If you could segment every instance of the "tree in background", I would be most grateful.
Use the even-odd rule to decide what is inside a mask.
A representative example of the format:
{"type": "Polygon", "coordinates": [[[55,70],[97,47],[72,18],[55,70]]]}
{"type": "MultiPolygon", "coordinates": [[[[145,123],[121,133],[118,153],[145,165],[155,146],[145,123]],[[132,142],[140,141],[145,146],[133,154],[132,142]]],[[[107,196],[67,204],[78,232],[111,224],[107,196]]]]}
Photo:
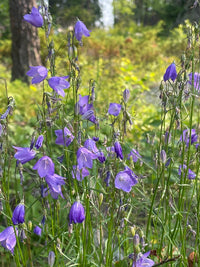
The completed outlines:
{"type": "Polygon", "coordinates": [[[31,11],[32,7],[35,6],[36,8],[36,0],[9,0],[10,22],[12,38],[12,80],[19,79],[23,81],[28,83],[28,77],[26,74],[30,66],[34,66],[41,65],[40,52],[39,54],[40,44],[38,36],[37,28],[31,25],[23,20],[23,16],[31,11]]]}
{"type": "Polygon", "coordinates": [[[74,21],[77,17],[78,18],[83,21],[88,26],[94,26],[95,22],[95,21],[100,20],[99,19],[101,15],[101,11],[99,5],[98,0],[49,0],[49,6],[50,12],[53,17],[55,22],[63,27],[67,27],[71,25],[74,21]]]}

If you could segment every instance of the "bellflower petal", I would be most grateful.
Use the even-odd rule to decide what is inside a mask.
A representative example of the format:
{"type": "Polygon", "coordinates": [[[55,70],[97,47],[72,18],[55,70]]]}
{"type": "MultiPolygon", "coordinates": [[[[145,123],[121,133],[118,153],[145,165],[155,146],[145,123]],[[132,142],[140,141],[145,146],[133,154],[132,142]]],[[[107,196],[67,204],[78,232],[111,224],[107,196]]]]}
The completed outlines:
{"type": "Polygon", "coordinates": [[[84,167],[81,169],[80,170],[78,164],[77,166],[73,166],[72,175],[73,178],[79,180],[77,181],[82,181],[84,178],[85,177],[89,175],[90,174],[87,168],[84,167]]]}
{"type": "Polygon", "coordinates": [[[163,77],[163,78],[165,82],[170,79],[174,82],[177,76],[176,67],[175,63],[173,63],[169,66],[168,67],[163,77]]]}
{"type": "Polygon", "coordinates": [[[114,149],[118,159],[118,157],[123,160],[123,155],[121,146],[119,142],[117,140],[114,144],[114,149]]]}
{"type": "Polygon", "coordinates": [[[44,157],[40,158],[34,166],[33,169],[38,171],[39,176],[42,178],[46,176],[47,175],[53,175],[54,173],[54,164],[52,160],[47,156],[42,156],[44,157]]]}
{"type": "Polygon", "coordinates": [[[82,21],[78,20],[75,25],[75,31],[74,29],[75,33],[75,36],[78,41],[81,41],[82,37],[83,34],[84,36],[88,37],[90,36],[90,32],[82,21]]]}
{"type": "Polygon", "coordinates": [[[57,138],[55,142],[56,144],[65,146],[69,146],[74,139],[74,137],[70,131],[66,126],[63,131],[62,129],[59,130],[55,130],[55,135],[56,133],[57,138]]]}
{"type": "Polygon", "coordinates": [[[24,223],[25,209],[25,208],[23,204],[20,204],[14,209],[12,219],[14,225],[21,224],[19,223],[24,223]]]}
{"type": "Polygon", "coordinates": [[[13,146],[13,148],[17,151],[14,156],[17,160],[18,160],[23,164],[24,164],[29,161],[33,159],[35,157],[36,151],[32,150],[31,151],[29,147],[19,147],[13,146]]]}
{"type": "Polygon", "coordinates": [[[118,116],[121,110],[121,105],[116,103],[110,103],[108,111],[109,114],[114,116],[118,116]]]}
{"type": "Polygon", "coordinates": [[[32,82],[32,84],[36,84],[39,83],[44,80],[47,76],[48,72],[46,68],[42,66],[30,66],[30,70],[25,74],[31,77],[33,77],[32,82]]]}
{"type": "Polygon", "coordinates": [[[34,229],[34,233],[39,236],[41,236],[42,232],[42,229],[38,226],[37,225],[34,229]]]}
{"type": "MultiPolygon", "coordinates": [[[[14,252],[14,248],[16,244],[16,239],[15,232],[13,226],[9,226],[0,233],[0,242],[1,244],[5,249],[10,250],[13,255],[14,252]]],[[[16,230],[16,234],[18,234],[17,228],[16,230]]]]}
{"type": "Polygon", "coordinates": [[[63,98],[65,95],[64,89],[66,89],[70,87],[70,85],[68,81],[65,80],[69,77],[67,76],[65,77],[53,77],[48,80],[48,83],[51,88],[57,92],[57,94],[62,96],[63,98]]]}
{"type": "Polygon", "coordinates": [[[72,206],[71,207],[69,214],[69,223],[71,224],[73,221],[76,225],[76,223],[82,223],[85,219],[85,213],[84,208],[80,202],[74,202],[72,206]]]}
{"type": "Polygon", "coordinates": [[[43,23],[43,18],[41,14],[40,14],[38,9],[34,7],[33,6],[30,14],[23,15],[25,16],[23,17],[25,21],[36,27],[42,27],[44,22],[43,23]]]}
{"type": "Polygon", "coordinates": [[[81,168],[86,167],[92,169],[93,165],[93,160],[98,158],[98,155],[93,154],[92,152],[87,149],[83,147],[82,147],[78,149],[77,154],[77,160],[79,169],[83,169],[81,168]]]}

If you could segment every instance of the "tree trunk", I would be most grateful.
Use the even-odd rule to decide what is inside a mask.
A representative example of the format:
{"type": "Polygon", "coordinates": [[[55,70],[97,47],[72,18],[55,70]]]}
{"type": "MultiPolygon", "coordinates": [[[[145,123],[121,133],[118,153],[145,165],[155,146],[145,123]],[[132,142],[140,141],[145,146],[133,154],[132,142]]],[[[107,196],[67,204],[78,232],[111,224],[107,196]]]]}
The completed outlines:
{"type": "Polygon", "coordinates": [[[26,74],[30,66],[36,66],[41,65],[41,60],[39,51],[40,49],[40,42],[38,36],[37,28],[28,23],[23,20],[23,16],[31,11],[32,7],[35,6],[36,8],[36,0],[9,0],[10,10],[10,21],[12,37],[12,76],[11,80],[19,79],[25,82],[29,83],[29,80],[26,74]]]}

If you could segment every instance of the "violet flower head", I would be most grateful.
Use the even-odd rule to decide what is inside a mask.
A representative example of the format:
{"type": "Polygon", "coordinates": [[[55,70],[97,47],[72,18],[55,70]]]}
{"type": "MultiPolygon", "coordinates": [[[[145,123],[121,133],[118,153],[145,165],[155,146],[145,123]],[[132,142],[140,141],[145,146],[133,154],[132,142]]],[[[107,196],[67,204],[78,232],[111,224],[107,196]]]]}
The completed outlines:
{"type": "Polygon", "coordinates": [[[75,25],[75,29],[74,30],[76,39],[79,41],[81,41],[83,35],[87,37],[91,36],[90,35],[90,32],[82,21],[78,20],[75,25]]]}
{"type": "Polygon", "coordinates": [[[98,155],[98,159],[101,163],[105,162],[106,159],[104,154],[103,151],[99,150],[98,155]]]}
{"type": "Polygon", "coordinates": [[[77,160],[79,169],[83,169],[81,168],[86,167],[92,169],[93,165],[93,160],[98,158],[98,155],[95,154],[90,151],[84,147],[80,147],[77,152],[77,160]]]}
{"type": "Polygon", "coordinates": [[[38,149],[42,146],[44,138],[43,135],[40,135],[36,141],[35,145],[36,149],[38,149]]]}
{"type": "Polygon", "coordinates": [[[64,89],[66,89],[70,87],[70,83],[67,81],[65,80],[70,77],[69,76],[66,76],[62,77],[53,77],[48,80],[48,83],[51,88],[56,91],[57,94],[62,96],[63,98],[65,95],[64,89]]]}
{"type": "Polygon", "coordinates": [[[14,225],[21,224],[19,223],[24,223],[25,209],[25,208],[23,204],[18,204],[20,205],[16,205],[18,206],[14,209],[12,219],[14,225]]]}
{"type": "Polygon", "coordinates": [[[14,156],[15,158],[21,162],[21,164],[25,164],[27,162],[31,160],[35,157],[36,151],[32,150],[31,151],[29,147],[19,147],[13,146],[13,148],[17,151],[14,156]]]}
{"type": "MultiPolygon", "coordinates": [[[[196,90],[200,90],[200,73],[195,72],[194,75],[194,87],[196,90]]],[[[191,73],[187,76],[189,76],[189,82],[188,80],[189,84],[193,85],[192,84],[192,79],[193,73],[191,73]]]]}
{"type": "Polygon", "coordinates": [[[48,175],[53,175],[54,173],[54,164],[52,160],[47,156],[42,156],[44,157],[40,158],[34,166],[33,169],[38,171],[39,176],[42,178],[48,175]]]}
{"type": "Polygon", "coordinates": [[[74,202],[72,206],[71,207],[69,214],[69,223],[72,224],[72,222],[77,223],[82,223],[85,219],[85,213],[84,208],[80,202],[74,202]]]}
{"type": "MultiPolygon", "coordinates": [[[[14,252],[14,248],[16,244],[16,238],[14,228],[13,226],[9,226],[0,233],[0,240],[1,246],[2,246],[6,249],[10,251],[11,251],[12,255],[14,252]]],[[[16,234],[18,234],[17,228],[16,230],[16,234]]]]}
{"type": "Polygon", "coordinates": [[[90,121],[95,124],[97,123],[97,120],[94,114],[94,109],[93,104],[90,104],[89,101],[89,95],[83,96],[79,95],[79,100],[76,104],[75,107],[77,116],[78,114],[82,115],[82,119],[84,120],[85,119],[90,121]]]}
{"type": "Polygon", "coordinates": [[[83,167],[82,169],[79,169],[78,164],[76,167],[74,164],[72,172],[72,176],[73,178],[79,180],[77,181],[82,181],[84,178],[90,174],[87,168],[83,167]]]}
{"type": "Polygon", "coordinates": [[[99,151],[97,147],[96,146],[96,142],[92,139],[87,139],[84,143],[84,147],[86,148],[95,154],[97,154],[99,151]]]}
{"type": "Polygon", "coordinates": [[[37,225],[34,229],[34,231],[33,231],[36,235],[41,236],[42,232],[42,229],[38,226],[37,225]]]}
{"type": "Polygon", "coordinates": [[[108,111],[109,114],[114,116],[118,116],[121,110],[121,105],[116,103],[110,103],[108,111]]]}
{"type": "Polygon", "coordinates": [[[116,176],[115,181],[115,188],[120,189],[126,192],[130,192],[132,188],[138,181],[137,182],[137,177],[133,171],[130,168],[126,167],[124,171],[120,171],[116,176]]]}
{"type": "Polygon", "coordinates": [[[117,140],[114,144],[114,149],[117,156],[117,158],[119,158],[123,160],[123,155],[121,146],[119,142],[117,140]]]}
{"type": "Polygon", "coordinates": [[[62,129],[59,130],[55,130],[55,135],[56,133],[57,138],[55,142],[56,144],[65,146],[69,146],[74,139],[74,137],[70,131],[66,126],[63,131],[62,129]]]}
{"type": "Polygon", "coordinates": [[[32,82],[31,80],[32,84],[36,84],[41,82],[42,81],[47,77],[48,72],[46,68],[42,66],[30,66],[30,70],[25,74],[31,77],[33,77],[32,82]]]}
{"type": "Polygon", "coordinates": [[[133,263],[132,267],[145,267],[143,266],[148,267],[152,267],[155,263],[154,261],[148,258],[146,258],[150,255],[150,251],[147,252],[143,254],[143,255],[138,258],[140,259],[135,260],[137,261],[133,263]]]}
{"type": "Polygon", "coordinates": [[[176,67],[175,63],[172,63],[166,70],[165,74],[164,74],[163,78],[165,82],[170,79],[174,82],[177,76],[176,67]]]}
{"type": "Polygon", "coordinates": [[[25,16],[23,17],[25,21],[36,27],[42,27],[44,22],[43,23],[43,18],[41,14],[40,14],[38,9],[34,7],[33,6],[30,14],[23,15],[25,16]]]}
{"type": "Polygon", "coordinates": [[[128,155],[128,161],[129,159],[130,161],[131,157],[133,162],[137,162],[139,158],[140,160],[141,158],[141,156],[137,150],[133,149],[132,149],[130,153],[128,155]]]}
{"type": "Polygon", "coordinates": [[[63,177],[62,177],[56,174],[52,174],[54,175],[47,175],[45,176],[45,180],[47,183],[49,187],[50,191],[50,193],[53,199],[57,199],[59,195],[63,198],[64,198],[62,194],[61,184],[62,185],[66,184],[65,183],[65,181],[63,181],[67,178],[63,177]]]}
{"type": "MultiPolygon", "coordinates": [[[[193,180],[191,179],[195,179],[196,175],[191,169],[188,169],[188,174],[187,175],[188,179],[193,180]]],[[[184,164],[179,166],[178,175],[181,176],[182,170],[185,174],[185,172],[187,168],[188,167],[184,164]]]]}
{"type": "Polygon", "coordinates": [[[123,92],[123,98],[125,103],[127,103],[129,98],[130,98],[130,93],[129,89],[125,89],[123,92]]]}
{"type": "MultiPolygon", "coordinates": [[[[189,146],[190,140],[190,131],[189,129],[185,129],[180,137],[180,141],[181,141],[185,142],[187,147],[189,146]]],[[[197,136],[195,129],[191,129],[191,144],[192,144],[196,142],[197,142],[198,138],[198,134],[197,136]]]]}

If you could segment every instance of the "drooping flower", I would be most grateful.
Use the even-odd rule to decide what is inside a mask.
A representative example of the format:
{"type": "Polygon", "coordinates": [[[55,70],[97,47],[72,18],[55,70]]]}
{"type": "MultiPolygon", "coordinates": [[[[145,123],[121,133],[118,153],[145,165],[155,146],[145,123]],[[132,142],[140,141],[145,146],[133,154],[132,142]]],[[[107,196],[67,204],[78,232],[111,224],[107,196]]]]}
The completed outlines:
{"type": "Polygon", "coordinates": [[[139,158],[140,160],[141,158],[141,156],[137,150],[133,149],[132,149],[130,153],[128,155],[128,159],[129,161],[131,157],[133,161],[133,162],[137,162],[139,158]]]}
{"type": "Polygon", "coordinates": [[[150,254],[150,251],[147,252],[142,255],[138,257],[140,258],[136,260],[137,261],[133,263],[132,267],[151,267],[156,263],[152,260],[147,258],[150,254]]]}
{"type": "MultiPolygon", "coordinates": [[[[193,180],[191,179],[195,179],[196,175],[191,169],[188,169],[188,174],[187,175],[188,179],[193,180]]],[[[179,166],[178,175],[181,176],[182,170],[185,174],[185,170],[187,169],[187,166],[184,164],[179,166]]]]}
{"type": "Polygon", "coordinates": [[[55,130],[55,135],[56,133],[57,138],[55,142],[56,144],[65,146],[69,146],[74,139],[74,137],[70,131],[66,126],[63,131],[62,129],[59,130],[55,130]]]}
{"type": "Polygon", "coordinates": [[[72,224],[72,222],[77,223],[82,223],[85,219],[85,213],[84,208],[80,202],[74,202],[72,206],[71,207],[69,214],[69,223],[72,224]]]}
{"type": "Polygon", "coordinates": [[[172,63],[166,70],[165,74],[164,74],[163,78],[165,82],[170,79],[174,82],[177,76],[176,67],[175,63],[172,63]]]}
{"type": "Polygon", "coordinates": [[[114,116],[118,116],[121,110],[121,105],[116,103],[110,103],[108,111],[109,114],[114,116]]]}
{"type": "Polygon", "coordinates": [[[103,151],[99,150],[98,155],[98,159],[101,163],[105,162],[106,159],[104,154],[103,151]]]}
{"type": "MultiPolygon", "coordinates": [[[[12,255],[14,252],[14,248],[16,244],[16,239],[15,232],[13,226],[9,226],[0,233],[0,242],[3,247],[8,250],[11,251],[12,255]]],[[[16,230],[16,234],[18,234],[17,228],[16,230]]]]}
{"type": "Polygon", "coordinates": [[[84,147],[80,147],[77,152],[77,160],[79,169],[83,169],[81,168],[86,167],[92,169],[93,165],[93,160],[98,158],[98,155],[96,155],[84,147]]]}
{"type": "MultiPolygon", "coordinates": [[[[194,87],[196,90],[200,90],[200,73],[195,72],[194,75],[194,87]]],[[[192,79],[193,73],[191,73],[187,76],[189,76],[189,84],[193,85],[192,84],[192,79]]]]}
{"type": "Polygon", "coordinates": [[[90,36],[90,32],[82,21],[78,20],[75,25],[75,36],[78,41],[81,41],[82,37],[83,34],[85,36],[88,37],[90,36]]]}
{"type": "MultiPolygon", "coordinates": [[[[190,140],[190,131],[189,129],[185,129],[182,134],[180,138],[180,142],[181,141],[185,142],[187,147],[189,146],[190,140]]],[[[197,142],[198,138],[198,137],[196,133],[195,129],[191,129],[191,144],[192,144],[196,142],[197,142]]]]}
{"type": "Polygon", "coordinates": [[[33,77],[32,82],[31,80],[32,84],[36,84],[41,82],[42,81],[47,77],[48,72],[46,68],[42,66],[30,66],[30,70],[25,74],[31,77],[33,77]]]}
{"type": "Polygon", "coordinates": [[[36,141],[35,145],[36,149],[38,149],[42,146],[44,138],[43,135],[40,135],[36,141]]]}
{"type": "Polygon", "coordinates": [[[33,6],[30,14],[23,15],[25,16],[23,17],[25,21],[36,27],[42,27],[44,22],[43,23],[43,18],[41,14],[40,14],[38,9],[34,7],[33,6]]]}
{"type": "Polygon", "coordinates": [[[62,96],[63,98],[65,95],[64,89],[66,89],[70,87],[70,83],[67,81],[65,80],[70,77],[68,76],[65,76],[61,77],[51,77],[48,81],[49,86],[54,90],[55,90],[57,94],[62,96]]]}
{"type": "Polygon", "coordinates": [[[92,139],[87,139],[84,143],[84,147],[86,148],[95,154],[98,154],[99,152],[98,148],[96,146],[96,142],[92,139]]]}
{"type": "Polygon", "coordinates": [[[119,142],[117,140],[114,144],[114,149],[118,159],[118,157],[123,160],[123,155],[121,146],[119,142]]]}
{"type": "Polygon", "coordinates": [[[76,104],[75,106],[76,114],[78,114],[82,115],[82,119],[84,120],[86,119],[94,123],[95,125],[97,122],[97,120],[94,114],[94,109],[93,104],[90,104],[89,101],[89,95],[83,96],[79,95],[79,100],[76,104]]]}
{"type": "Polygon", "coordinates": [[[18,204],[20,205],[17,205],[13,212],[12,220],[14,225],[21,224],[19,223],[24,223],[25,209],[24,205],[22,204],[18,204]]]}
{"type": "Polygon", "coordinates": [[[137,182],[137,177],[133,171],[129,168],[127,167],[126,166],[124,171],[120,171],[116,176],[115,181],[115,188],[121,189],[126,192],[130,192],[132,188],[138,181],[137,182]]]}
{"type": "Polygon", "coordinates": [[[90,174],[87,168],[84,167],[81,169],[80,170],[78,164],[77,166],[73,166],[72,175],[73,178],[79,180],[77,181],[82,181],[84,178],[85,177],[89,175],[90,174]]]}
{"type": "Polygon", "coordinates": [[[42,229],[38,226],[37,225],[34,229],[34,231],[33,231],[36,235],[41,236],[42,232],[42,229]]]}
{"type": "Polygon", "coordinates": [[[45,176],[45,180],[47,183],[49,187],[50,191],[50,193],[53,199],[57,199],[59,195],[63,198],[64,198],[62,192],[61,185],[64,185],[65,183],[65,181],[63,181],[67,178],[63,177],[62,177],[56,174],[52,174],[54,175],[47,175],[45,176]]]}
{"type": "Polygon", "coordinates": [[[13,148],[17,151],[14,156],[15,158],[21,162],[21,164],[25,164],[27,162],[31,160],[35,157],[36,151],[32,150],[28,147],[19,147],[13,146],[13,148]]]}
{"type": "Polygon", "coordinates": [[[53,175],[54,173],[54,164],[52,160],[47,156],[42,156],[44,157],[40,158],[34,166],[33,169],[38,171],[39,176],[42,178],[48,175],[53,175]]]}
{"type": "Polygon", "coordinates": [[[123,98],[125,103],[127,103],[129,98],[130,98],[130,93],[129,89],[125,89],[123,92],[123,98]]]}

